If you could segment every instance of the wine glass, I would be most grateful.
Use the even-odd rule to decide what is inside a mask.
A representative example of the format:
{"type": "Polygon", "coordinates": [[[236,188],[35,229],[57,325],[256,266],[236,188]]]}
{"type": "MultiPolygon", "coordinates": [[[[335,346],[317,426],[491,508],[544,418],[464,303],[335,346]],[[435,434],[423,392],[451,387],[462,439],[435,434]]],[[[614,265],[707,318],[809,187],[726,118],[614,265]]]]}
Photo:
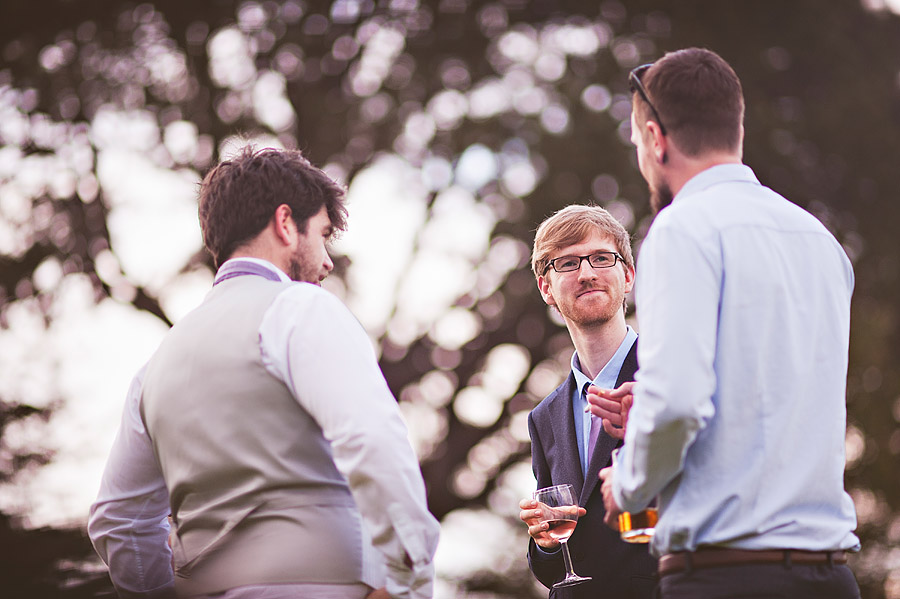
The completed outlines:
{"type": "Polygon", "coordinates": [[[554,589],[582,583],[592,579],[588,577],[581,577],[574,573],[570,554],[566,543],[576,527],[579,507],[575,498],[573,487],[569,483],[535,490],[532,497],[537,501],[540,512],[539,522],[548,524],[548,534],[561,543],[566,571],[565,578],[553,585],[554,589]]]}

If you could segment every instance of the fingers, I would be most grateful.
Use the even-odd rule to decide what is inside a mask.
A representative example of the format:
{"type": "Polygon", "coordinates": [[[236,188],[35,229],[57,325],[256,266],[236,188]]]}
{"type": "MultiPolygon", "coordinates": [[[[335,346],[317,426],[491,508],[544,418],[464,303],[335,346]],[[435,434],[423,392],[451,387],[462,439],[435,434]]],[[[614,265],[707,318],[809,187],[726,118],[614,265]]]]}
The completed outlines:
{"type": "Polygon", "coordinates": [[[534,540],[537,545],[547,550],[554,550],[559,544],[559,542],[548,534],[549,526],[547,523],[538,522],[528,527],[528,533],[534,540]]]}
{"type": "Polygon", "coordinates": [[[598,475],[602,482],[601,487],[601,492],[603,499],[606,512],[604,519],[605,524],[614,530],[618,530],[618,516],[620,509],[616,503],[612,490],[613,476],[613,467],[608,467],[601,470],[598,475]]]}
{"type": "Polygon", "coordinates": [[[588,391],[589,394],[593,394],[610,399],[620,399],[633,393],[634,381],[630,382],[627,382],[614,389],[604,389],[593,385],[589,386],[588,391]]]}
{"type": "Polygon", "coordinates": [[[601,418],[604,431],[615,439],[624,439],[625,429],[630,403],[626,406],[624,401],[620,403],[604,399],[598,398],[590,405],[590,410],[593,415],[601,418]]]}
{"type": "Polygon", "coordinates": [[[539,539],[543,540],[545,537],[545,533],[549,530],[549,525],[546,523],[542,523],[538,522],[538,523],[528,527],[529,535],[537,540],[539,539]]]}
{"type": "Polygon", "coordinates": [[[610,528],[618,532],[619,530],[619,524],[618,519],[620,511],[613,499],[612,506],[606,510],[604,517],[604,523],[610,528]]]}
{"type": "MultiPolygon", "coordinates": [[[[549,524],[546,522],[541,522],[542,511],[538,502],[533,499],[526,498],[520,501],[519,505],[520,509],[519,518],[527,525],[527,529],[529,534],[539,546],[547,550],[555,550],[560,543],[549,535],[549,524]]],[[[579,518],[585,515],[588,511],[584,508],[579,506],[558,506],[555,510],[572,512],[576,513],[579,518]]]]}
{"type": "Polygon", "coordinates": [[[522,521],[529,526],[529,533],[530,531],[530,527],[540,518],[540,509],[537,509],[538,504],[534,499],[526,498],[521,500],[519,504],[520,510],[519,516],[522,521]]]}
{"type": "MultiPolygon", "coordinates": [[[[621,433],[621,437],[618,433],[607,430],[607,433],[616,438],[620,439],[624,439],[627,423],[629,418],[630,410],[633,404],[633,395],[628,395],[622,399],[621,410],[621,421],[619,424],[621,433]]],[[[605,420],[604,422],[604,429],[607,429],[605,420]]]]}
{"type": "Polygon", "coordinates": [[[620,399],[609,399],[597,394],[589,394],[587,397],[588,404],[591,408],[595,408],[612,414],[616,414],[620,413],[624,401],[620,399]]]}
{"type": "Polygon", "coordinates": [[[629,381],[631,382],[626,382],[621,385],[615,391],[623,396],[633,394],[633,390],[636,383],[633,381],[629,381]]]}
{"type": "Polygon", "coordinates": [[[620,424],[622,420],[623,402],[605,399],[598,396],[590,397],[588,406],[592,414],[605,420],[611,420],[616,424],[620,424]]]}
{"type": "Polygon", "coordinates": [[[588,409],[593,415],[601,419],[603,423],[603,429],[611,436],[617,439],[624,439],[625,433],[625,428],[630,410],[634,402],[634,398],[631,392],[634,386],[634,382],[628,382],[615,389],[601,389],[595,386],[590,386],[587,394],[588,409]]]}
{"type": "Polygon", "coordinates": [[[568,514],[572,514],[578,516],[582,515],[583,510],[585,509],[578,506],[572,505],[570,506],[561,506],[553,510],[554,513],[568,514]]]}
{"type": "Polygon", "coordinates": [[[633,395],[629,393],[623,395],[619,395],[617,390],[610,391],[597,389],[596,387],[591,387],[587,397],[588,406],[595,415],[602,417],[604,413],[611,416],[620,414],[624,410],[628,410],[633,404],[633,395]]]}
{"type": "Polygon", "coordinates": [[[604,517],[604,523],[610,528],[618,532],[619,531],[618,518],[618,514],[614,514],[610,512],[607,512],[604,517]]]}
{"type": "Polygon", "coordinates": [[[549,525],[545,522],[540,522],[541,511],[537,506],[537,502],[530,499],[524,499],[519,503],[521,510],[519,516],[522,521],[526,524],[529,535],[540,545],[545,548],[551,548],[557,542],[548,535],[549,525]]]}
{"type": "Polygon", "coordinates": [[[624,427],[615,426],[610,420],[604,419],[602,423],[603,430],[610,436],[616,439],[620,440],[624,440],[626,431],[626,428],[624,427]]]}
{"type": "Polygon", "coordinates": [[[530,526],[534,522],[539,520],[542,512],[538,509],[527,509],[525,510],[521,510],[519,516],[521,520],[530,526]]]}

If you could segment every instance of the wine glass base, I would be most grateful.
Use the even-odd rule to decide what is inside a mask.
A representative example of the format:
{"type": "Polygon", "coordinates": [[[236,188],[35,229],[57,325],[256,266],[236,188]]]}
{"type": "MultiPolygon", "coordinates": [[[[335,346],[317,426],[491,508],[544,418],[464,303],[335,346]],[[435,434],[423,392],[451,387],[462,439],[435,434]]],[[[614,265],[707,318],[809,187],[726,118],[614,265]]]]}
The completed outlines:
{"type": "Polygon", "coordinates": [[[583,583],[593,579],[590,577],[583,577],[575,575],[575,576],[568,577],[561,581],[553,585],[553,588],[563,588],[583,583]]]}

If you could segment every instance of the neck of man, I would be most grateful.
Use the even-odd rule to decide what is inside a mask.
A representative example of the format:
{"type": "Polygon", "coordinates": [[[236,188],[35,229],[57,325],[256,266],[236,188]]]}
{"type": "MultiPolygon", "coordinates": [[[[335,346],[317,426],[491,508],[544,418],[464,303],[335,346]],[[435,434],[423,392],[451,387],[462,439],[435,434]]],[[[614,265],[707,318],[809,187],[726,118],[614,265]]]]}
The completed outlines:
{"type": "Polygon", "coordinates": [[[627,332],[627,327],[624,315],[624,310],[619,310],[615,317],[605,322],[588,325],[579,325],[572,323],[567,323],[572,341],[575,347],[583,373],[593,380],[614,355],[624,339],[627,332]]]}
{"type": "Polygon", "coordinates": [[[712,167],[724,164],[742,164],[742,155],[740,151],[734,152],[719,151],[705,153],[695,157],[687,156],[677,151],[670,151],[670,163],[664,171],[664,176],[673,195],[677,195],[686,183],[696,175],[712,167]]]}
{"type": "Polygon", "coordinates": [[[290,263],[290,255],[262,235],[240,246],[234,250],[228,259],[241,258],[253,258],[265,260],[271,263],[286,273],[289,273],[290,263]]]}

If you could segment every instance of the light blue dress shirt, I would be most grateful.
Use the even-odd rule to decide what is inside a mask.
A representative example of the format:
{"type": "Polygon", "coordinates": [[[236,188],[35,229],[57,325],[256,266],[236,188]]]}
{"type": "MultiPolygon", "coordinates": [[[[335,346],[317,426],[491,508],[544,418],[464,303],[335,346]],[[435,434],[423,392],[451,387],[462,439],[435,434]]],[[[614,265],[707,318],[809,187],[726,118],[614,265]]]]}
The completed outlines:
{"type": "MultiPolygon", "coordinates": [[[[582,371],[576,350],[573,354],[571,360],[571,367],[576,383],[571,400],[577,443],[580,449],[579,454],[583,477],[585,475],[590,458],[589,454],[590,432],[592,423],[591,414],[585,411],[587,401],[585,396],[582,392],[584,385],[590,383],[602,388],[613,389],[626,358],[638,336],[631,327],[627,326],[626,335],[616,352],[593,380],[589,379],[582,371]]],[[[549,551],[538,545],[538,550],[544,553],[555,553],[561,550],[559,546],[549,551]]]]}
{"type": "Polygon", "coordinates": [[[613,490],[617,503],[627,511],[640,510],[659,494],[660,517],[651,549],[658,555],[710,545],[749,549],[793,548],[804,550],[857,549],[856,518],[853,503],[843,486],[846,415],[845,399],[853,271],[843,248],[816,218],[759,183],[752,171],[744,165],[728,164],[713,167],[693,177],[655,220],[641,248],[635,290],[641,340],[635,397],[613,490]]]}
{"type": "Polygon", "coordinates": [[[588,401],[583,393],[584,385],[589,383],[601,388],[611,389],[615,387],[624,361],[637,338],[637,333],[628,325],[625,337],[616,352],[592,381],[580,370],[581,366],[576,352],[572,355],[571,364],[572,371],[576,381],[576,388],[573,393],[572,404],[576,435],[580,450],[579,454],[583,476],[586,472],[590,460],[589,447],[591,424],[591,414],[584,412],[588,401]]]}

